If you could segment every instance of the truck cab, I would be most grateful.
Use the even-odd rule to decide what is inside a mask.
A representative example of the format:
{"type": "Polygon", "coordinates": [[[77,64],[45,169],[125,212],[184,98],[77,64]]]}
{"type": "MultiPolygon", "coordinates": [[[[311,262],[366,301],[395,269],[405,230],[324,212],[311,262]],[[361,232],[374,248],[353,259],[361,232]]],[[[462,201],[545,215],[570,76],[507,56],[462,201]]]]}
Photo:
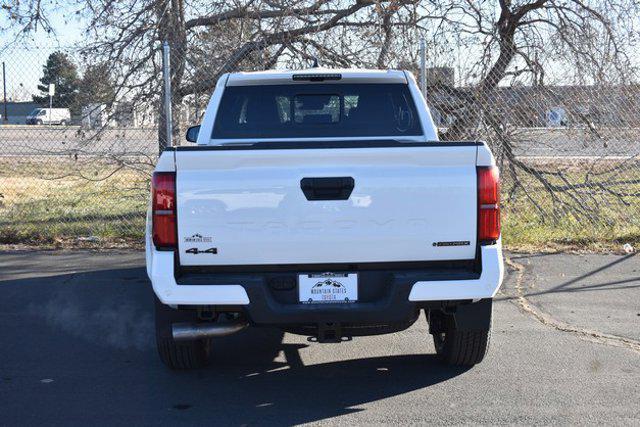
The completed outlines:
{"type": "Polygon", "coordinates": [[[343,342],[357,336],[395,332],[410,327],[424,311],[439,357],[449,364],[472,365],[481,361],[487,350],[491,325],[492,300],[503,278],[499,215],[499,174],[489,148],[481,141],[440,141],[427,104],[410,72],[395,70],[333,70],[317,69],[224,74],[218,81],[201,124],[189,130],[187,137],[197,145],[168,148],[160,157],[152,181],[152,195],[147,220],[147,271],[156,296],[156,336],[161,360],[171,368],[184,369],[205,365],[218,337],[249,327],[270,326],[306,336],[313,342],[343,342]]]}

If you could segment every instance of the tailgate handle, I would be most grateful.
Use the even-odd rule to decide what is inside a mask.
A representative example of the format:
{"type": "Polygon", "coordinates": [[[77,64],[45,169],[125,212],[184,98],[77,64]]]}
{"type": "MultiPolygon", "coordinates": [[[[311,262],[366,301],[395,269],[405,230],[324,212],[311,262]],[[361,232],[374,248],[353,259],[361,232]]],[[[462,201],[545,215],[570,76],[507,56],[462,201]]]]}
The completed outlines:
{"type": "Polygon", "coordinates": [[[342,177],[304,178],[300,181],[301,188],[307,200],[348,200],[353,190],[355,181],[352,177],[342,177]]]}

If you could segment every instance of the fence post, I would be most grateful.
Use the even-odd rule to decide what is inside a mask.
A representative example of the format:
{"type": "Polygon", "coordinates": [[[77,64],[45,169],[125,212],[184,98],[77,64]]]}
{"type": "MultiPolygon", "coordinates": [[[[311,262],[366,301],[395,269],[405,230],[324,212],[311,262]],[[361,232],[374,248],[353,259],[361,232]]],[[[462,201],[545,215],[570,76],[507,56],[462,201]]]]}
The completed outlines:
{"type": "Polygon", "coordinates": [[[423,95],[426,100],[427,94],[427,89],[426,66],[426,43],[424,37],[421,37],[420,42],[420,87],[423,95]]]}
{"type": "Polygon", "coordinates": [[[3,87],[4,107],[4,113],[3,120],[6,125],[8,122],[7,106],[6,89],[6,74],[5,63],[3,60],[2,64],[3,80],[3,87]]]}
{"type": "Polygon", "coordinates": [[[166,130],[165,141],[160,141],[160,153],[164,148],[173,146],[172,139],[173,130],[172,127],[172,108],[171,104],[172,96],[171,90],[170,61],[170,48],[168,42],[164,40],[163,45],[163,59],[162,63],[163,67],[164,91],[164,110],[166,130]]]}

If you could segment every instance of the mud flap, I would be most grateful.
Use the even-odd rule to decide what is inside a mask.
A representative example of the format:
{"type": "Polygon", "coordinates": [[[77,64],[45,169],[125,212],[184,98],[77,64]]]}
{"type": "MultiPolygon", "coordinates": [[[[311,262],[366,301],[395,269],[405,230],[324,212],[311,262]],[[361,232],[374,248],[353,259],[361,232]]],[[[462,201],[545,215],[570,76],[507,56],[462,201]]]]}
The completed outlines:
{"type": "Polygon", "coordinates": [[[458,330],[487,330],[491,328],[492,306],[492,298],[484,299],[477,302],[468,304],[462,304],[441,310],[431,310],[429,314],[429,321],[430,333],[438,333],[453,329],[458,330]]]}
{"type": "Polygon", "coordinates": [[[454,314],[455,328],[459,330],[485,330],[489,329],[491,325],[492,307],[492,298],[484,299],[477,302],[458,306],[454,314]]]}

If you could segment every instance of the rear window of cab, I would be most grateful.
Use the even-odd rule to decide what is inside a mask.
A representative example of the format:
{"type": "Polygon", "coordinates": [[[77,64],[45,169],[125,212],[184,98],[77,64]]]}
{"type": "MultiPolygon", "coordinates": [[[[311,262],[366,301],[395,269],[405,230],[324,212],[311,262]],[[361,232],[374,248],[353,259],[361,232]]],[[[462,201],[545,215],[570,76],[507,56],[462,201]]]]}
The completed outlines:
{"type": "Polygon", "coordinates": [[[339,137],[408,136],[423,135],[414,103],[407,84],[290,84],[292,85],[234,86],[226,88],[219,107],[212,134],[212,139],[291,138],[339,137]]]}

